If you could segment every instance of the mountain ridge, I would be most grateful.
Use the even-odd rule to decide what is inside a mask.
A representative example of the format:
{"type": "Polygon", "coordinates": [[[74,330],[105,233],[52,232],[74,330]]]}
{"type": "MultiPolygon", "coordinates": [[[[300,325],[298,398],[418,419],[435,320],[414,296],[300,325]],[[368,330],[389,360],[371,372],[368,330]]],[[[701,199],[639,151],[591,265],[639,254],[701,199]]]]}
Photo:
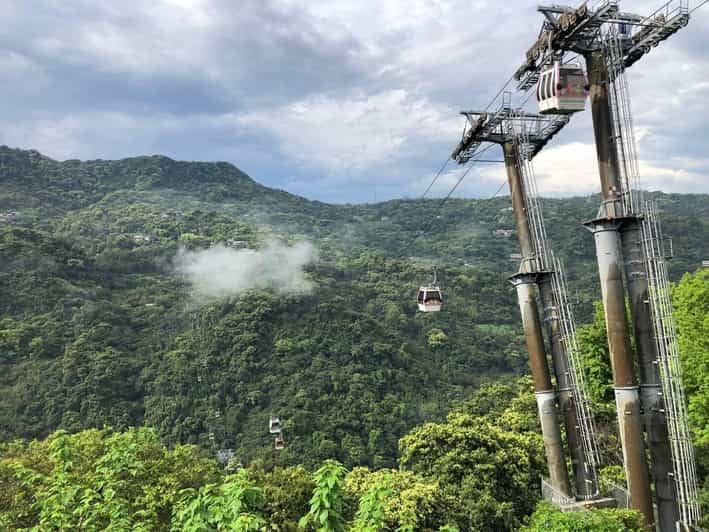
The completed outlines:
{"type": "MultiPolygon", "coordinates": [[[[516,266],[509,256],[519,250],[514,235],[499,234],[498,229],[514,230],[508,198],[433,200],[394,200],[379,204],[329,205],[261,186],[231,164],[181,162],[174,168],[168,158],[138,157],[126,161],[55,162],[35,152],[0,148],[0,213],[18,212],[0,227],[0,361],[0,439],[42,436],[59,427],[74,431],[111,424],[118,429],[140,424],[154,426],[166,443],[197,442],[204,448],[232,447],[245,459],[273,459],[263,421],[274,411],[283,417],[289,448],[276,459],[282,463],[314,463],[333,456],[350,465],[393,466],[398,439],[416,424],[441,418],[482,382],[525,373],[527,362],[512,288],[506,280],[516,266]],[[319,249],[319,258],[304,270],[314,289],[309,293],[284,295],[265,289],[251,289],[198,308],[191,304],[191,285],[175,271],[174,262],[179,247],[196,250],[238,242],[258,251],[274,238],[290,243],[307,240],[319,249]],[[429,281],[435,265],[444,291],[444,311],[435,316],[417,314],[414,297],[419,284],[429,281]],[[228,188],[223,172],[244,186],[228,188]]],[[[552,245],[566,262],[578,316],[587,322],[600,295],[591,235],[579,224],[595,214],[599,200],[593,197],[542,200],[552,245]]],[[[709,252],[709,202],[706,195],[649,194],[660,201],[668,230],[675,236],[676,259],[671,263],[673,279],[698,267],[709,252]]]]}

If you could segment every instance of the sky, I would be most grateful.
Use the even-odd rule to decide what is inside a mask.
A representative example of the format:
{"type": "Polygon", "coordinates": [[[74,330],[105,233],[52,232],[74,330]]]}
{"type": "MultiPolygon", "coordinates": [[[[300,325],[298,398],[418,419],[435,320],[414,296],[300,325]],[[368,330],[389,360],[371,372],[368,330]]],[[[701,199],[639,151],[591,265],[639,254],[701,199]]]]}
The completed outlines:
{"type": "MultiPolygon", "coordinates": [[[[0,144],[36,150],[56,159],[111,159],[159,153],[179,160],[229,161],[263,184],[322,201],[344,203],[420,197],[459,139],[465,124],[459,110],[484,108],[517,68],[538,33],[542,18],[536,11],[537,1],[425,0],[125,0],[116,3],[91,0],[4,0],[0,16],[0,144]]],[[[709,192],[709,107],[709,4],[693,13],[691,24],[643,58],[628,72],[643,188],[672,192],[709,192]]],[[[591,194],[599,189],[589,110],[574,116],[571,123],[534,161],[542,196],[591,194]]],[[[505,183],[503,165],[491,163],[472,170],[455,193],[455,197],[490,197],[505,183]]],[[[622,0],[622,10],[648,14],[665,1],[622,0]]],[[[446,170],[428,195],[447,195],[460,170],[446,170]]],[[[492,159],[500,159],[499,147],[487,152],[492,159]]]]}

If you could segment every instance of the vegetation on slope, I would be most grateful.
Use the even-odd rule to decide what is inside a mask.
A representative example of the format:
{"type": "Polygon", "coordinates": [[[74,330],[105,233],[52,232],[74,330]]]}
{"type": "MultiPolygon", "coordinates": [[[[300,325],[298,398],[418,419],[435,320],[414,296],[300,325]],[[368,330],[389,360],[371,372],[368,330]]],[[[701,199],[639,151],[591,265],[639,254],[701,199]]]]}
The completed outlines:
{"type": "MultiPolygon", "coordinates": [[[[119,161],[57,162],[35,153],[0,147],[0,213],[17,212],[0,223],[0,440],[43,438],[60,428],[79,435],[54,434],[28,451],[3,449],[6,460],[60,440],[114,437],[79,431],[111,425],[121,437],[150,440],[154,452],[197,452],[181,444],[198,444],[203,454],[230,447],[250,469],[249,483],[222,488],[223,480],[206,474],[194,481],[177,480],[166,493],[161,527],[173,521],[179,490],[191,488],[193,513],[226,511],[232,492],[264,491],[246,513],[269,520],[283,513],[292,525],[307,512],[303,504],[270,503],[286,482],[279,470],[310,496],[312,480],[299,463],[313,470],[330,458],[353,470],[344,479],[345,492],[356,490],[342,510],[346,523],[385,521],[393,529],[410,520],[376,504],[408,486],[421,486],[415,503],[432,510],[422,520],[432,531],[455,520],[457,526],[519,526],[534,508],[541,462],[535,455],[536,414],[518,403],[506,412],[481,395],[445,416],[484,382],[526,373],[526,359],[513,294],[505,279],[515,266],[508,256],[518,250],[514,239],[493,232],[513,227],[507,199],[432,201],[395,201],[374,205],[331,206],[262,187],[228,163],[180,163],[161,157],[143,157],[119,161]],[[316,288],[312,292],[286,295],[267,289],[253,289],[206,304],[194,300],[191,285],[174,269],[178,249],[196,250],[237,241],[259,249],[275,236],[291,243],[307,240],[319,247],[319,259],[307,267],[306,275],[316,288]],[[419,284],[429,279],[435,264],[445,293],[445,313],[424,316],[415,312],[413,296],[419,284]],[[507,471],[502,485],[481,483],[462,472],[466,468],[487,479],[477,468],[515,451],[525,468],[507,471]],[[287,449],[276,454],[265,423],[272,412],[283,417],[287,449]],[[364,479],[380,475],[395,479],[363,491],[364,479]],[[156,433],[138,435],[130,426],[154,426],[156,433]],[[357,466],[377,470],[365,474],[357,466]]],[[[543,201],[553,245],[566,261],[580,319],[591,323],[598,291],[591,238],[579,224],[596,213],[597,197],[543,201]]],[[[687,377],[691,421],[697,437],[701,477],[707,479],[706,384],[694,369],[706,367],[707,276],[703,272],[682,279],[675,296],[687,377]]],[[[709,240],[709,202],[707,196],[654,194],[664,211],[665,232],[673,236],[676,256],[670,268],[674,279],[699,265],[709,240]]],[[[581,330],[595,399],[608,400],[608,366],[604,327],[597,321],[581,330]]],[[[33,456],[24,464],[45,476],[19,488],[29,477],[5,476],[26,502],[38,485],[50,486],[63,465],[33,456]]],[[[611,463],[619,463],[613,408],[601,406],[602,445],[611,463]]],[[[83,484],[67,509],[96,494],[83,484]]],[[[547,521],[547,510],[541,507],[531,526],[547,521]]],[[[101,461],[98,442],[86,465],[101,461]]],[[[24,516],[37,520],[42,510],[35,506],[24,516]]]]}
{"type": "MultiPolygon", "coordinates": [[[[0,524],[12,530],[147,530],[213,531],[222,530],[338,531],[369,532],[396,530],[404,532],[517,530],[534,509],[538,491],[538,479],[543,469],[543,448],[538,431],[534,399],[527,379],[516,385],[486,385],[442,423],[419,426],[401,440],[399,468],[373,471],[358,466],[350,471],[337,462],[328,459],[311,475],[300,466],[274,467],[257,461],[224,477],[213,458],[201,458],[193,445],[165,449],[152,429],[133,429],[123,432],[90,430],[71,435],[59,430],[41,442],[6,444],[0,447],[0,524]],[[498,398],[494,409],[480,415],[492,396],[498,398]]],[[[594,515],[563,515],[542,505],[532,518],[528,531],[547,530],[549,523],[570,524],[569,530],[640,530],[636,513],[604,511],[594,515]],[[598,528],[582,528],[591,523],[598,528]]]]}

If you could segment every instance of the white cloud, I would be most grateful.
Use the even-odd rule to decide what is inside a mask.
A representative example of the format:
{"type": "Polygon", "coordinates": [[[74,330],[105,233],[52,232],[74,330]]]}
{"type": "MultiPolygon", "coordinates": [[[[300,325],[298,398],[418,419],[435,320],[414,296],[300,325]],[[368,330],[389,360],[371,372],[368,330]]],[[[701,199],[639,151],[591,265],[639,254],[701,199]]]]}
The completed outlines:
{"type": "Polygon", "coordinates": [[[36,70],[36,67],[30,59],[23,55],[9,50],[0,50],[0,70],[2,70],[4,76],[26,76],[29,74],[34,74],[36,70]]]}
{"type": "MultiPolygon", "coordinates": [[[[539,195],[545,197],[558,197],[586,195],[600,192],[600,185],[595,147],[592,143],[572,142],[547,148],[534,159],[533,163],[539,195]]],[[[673,157],[660,164],[645,160],[639,160],[640,185],[642,189],[689,193],[701,190],[706,180],[704,171],[709,167],[709,159],[673,157]]],[[[508,194],[507,179],[504,164],[485,165],[479,164],[471,170],[456,190],[456,196],[479,195],[481,190],[489,191],[492,185],[496,191],[502,185],[501,194],[508,194]]],[[[462,175],[467,171],[467,167],[453,167],[444,172],[437,180],[429,195],[434,196],[444,195],[454,187],[462,175]]],[[[431,181],[434,175],[428,175],[416,181],[416,187],[422,191],[431,181]]],[[[499,149],[488,152],[490,159],[499,158],[499,149]]]]}
{"type": "Polygon", "coordinates": [[[59,120],[38,119],[11,123],[4,126],[0,132],[0,144],[6,144],[28,149],[36,149],[49,156],[64,159],[73,158],[82,153],[83,147],[77,136],[80,125],[79,121],[69,116],[59,120]]]}
{"type": "Polygon", "coordinates": [[[234,249],[219,245],[207,249],[193,250],[180,249],[174,259],[174,266],[177,273],[185,276],[192,286],[192,295],[197,302],[204,303],[237,295],[246,290],[253,289],[270,289],[279,294],[296,294],[307,293],[315,287],[306,277],[303,269],[317,258],[317,252],[309,242],[300,242],[290,247],[278,241],[268,241],[260,250],[234,249]]]}
{"type": "Polygon", "coordinates": [[[436,142],[443,138],[453,138],[460,129],[460,122],[451,109],[437,107],[427,100],[415,97],[401,89],[371,94],[358,93],[346,98],[337,99],[324,95],[319,95],[282,107],[251,112],[234,118],[238,124],[267,130],[280,141],[282,150],[291,157],[311,163],[316,163],[335,173],[361,172],[375,164],[397,161],[411,154],[423,143],[436,142]]]}
{"type": "Polygon", "coordinates": [[[132,115],[114,112],[87,112],[48,119],[34,115],[30,115],[21,120],[14,121],[0,130],[0,144],[6,144],[28,149],[36,149],[44,154],[57,159],[124,157],[153,153],[153,144],[163,136],[185,127],[187,123],[171,116],[152,116],[147,122],[132,115]],[[133,150],[136,143],[141,145],[141,152],[136,154],[133,150]]]}
{"type": "Polygon", "coordinates": [[[544,196],[555,196],[584,195],[600,191],[596,153],[594,145],[580,142],[571,143],[555,146],[543,150],[534,160],[534,166],[537,178],[539,195],[544,196]]]}
{"type": "Polygon", "coordinates": [[[100,4],[82,7],[81,2],[68,2],[62,5],[51,5],[42,15],[48,19],[49,25],[44,32],[34,32],[35,28],[28,28],[28,39],[33,49],[45,57],[70,62],[103,71],[147,75],[163,72],[190,71],[204,75],[210,51],[203,46],[211,41],[209,35],[212,19],[205,9],[204,2],[181,0],[146,3],[126,1],[120,5],[100,4]]]}
{"type": "MultiPolygon", "coordinates": [[[[639,167],[641,187],[646,190],[659,190],[686,193],[695,193],[703,189],[706,179],[706,173],[702,173],[686,168],[686,166],[692,167],[697,164],[693,161],[686,165],[679,159],[671,159],[667,161],[671,166],[658,166],[650,162],[641,160],[639,163],[639,167]]],[[[709,168],[707,164],[704,169],[709,168]]]]}

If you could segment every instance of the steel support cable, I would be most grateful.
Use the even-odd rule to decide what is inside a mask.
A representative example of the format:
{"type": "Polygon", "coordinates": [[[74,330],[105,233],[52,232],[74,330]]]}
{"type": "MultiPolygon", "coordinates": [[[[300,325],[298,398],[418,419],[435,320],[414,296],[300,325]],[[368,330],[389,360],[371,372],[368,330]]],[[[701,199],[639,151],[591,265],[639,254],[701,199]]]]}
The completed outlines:
{"type": "MultiPolygon", "coordinates": [[[[451,157],[448,157],[438,171],[431,182],[426,189],[422,195],[420,199],[424,199],[428,193],[443,173],[451,159],[451,157]]],[[[514,76],[511,76],[492,98],[483,111],[487,111],[505,90],[508,86],[514,79],[514,76]]],[[[486,161],[478,161],[481,162],[488,162],[486,161]]],[[[456,186],[453,191],[457,188],[457,184],[456,186]]],[[[465,133],[465,127],[464,129],[464,135],[465,133]]]]}
{"type": "Polygon", "coordinates": [[[535,93],[536,93],[536,83],[529,91],[520,107],[524,107],[535,93]]]}
{"type": "Polygon", "coordinates": [[[503,181],[499,187],[496,191],[489,199],[492,199],[496,197],[501,191],[507,183],[507,181],[503,181]]]}
{"type": "Polygon", "coordinates": [[[193,342],[193,346],[201,352],[198,358],[197,377],[198,383],[197,387],[205,409],[206,422],[202,425],[207,429],[208,439],[211,445],[212,452],[216,455],[219,448],[217,443],[224,444],[226,439],[226,421],[220,409],[213,403],[211,398],[212,384],[208,370],[209,362],[207,343],[207,332],[212,329],[211,319],[209,315],[209,310],[198,311],[193,324],[193,342]]]}
{"type": "MultiPolygon", "coordinates": [[[[465,178],[475,165],[475,163],[480,162],[478,159],[471,159],[470,163],[465,171],[445,197],[443,199],[439,205],[438,208],[442,207],[452,195],[465,178]]],[[[495,144],[489,144],[486,148],[476,153],[478,157],[486,152],[492,148],[495,144]]]]}
{"type": "Polygon", "coordinates": [[[512,75],[505,83],[495,95],[485,108],[484,111],[487,111],[497,99],[505,90],[510,83],[514,80],[514,75],[512,75]]]}
{"type": "MultiPolygon", "coordinates": [[[[476,163],[486,161],[482,159],[471,159],[463,175],[459,178],[455,184],[445,197],[435,206],[435,212],[442,208],[475,165],[476,163]]],[[[416,237],[412,238],[409,244],[413,244],[418,237],[424,235],[429,232],[432,227],[436,218],[432,216],[424,227],[420,231],[420,232],[416,237]]],[[[475,154],[479,157],[481,156],[495,145],[491,144],[475,154]]]]}
{"type": "Polygon", "coordinates": [[[703,6],[708,3],[709,3],[709,0],[703,0],[700,4],[695,7],[690,11],[689,12],[690,15],[695,11],[703,6]]]}
{"type": "Polygon", "coordinates": [[[206,409],[206,423],[203,419],[203,425],[207,429],[208,439],[212,447],[212,451],[216,450],[216,438],[214,426],[211,419],[209,406],[210,400],[209,398],[210,392],[208,381],[208,371],[207,373],[208,361],[204,341],[204,325],[205,317],[203,313],[198,313],[195,317],[192,330],[193,338],[193,348],[198,349],[201,356],[198,357],[197,377],[199,394],[206,409]]]}
{"type": "Polygon", "coordinates": [[[431,189],[437,181],[444,171],[448,164],[451,159],[452,158],[448,157],[438,171],[431,182],[426,189],[422,195],[420,199],[424,199],[427,194],[431,189]]]}
{"type": "MultiPolygon", "coordinates": [[[[445,204],[475,165],[477,162],[486,162],[482,159],[471,159],[466,170],[449,192],[438,204],[435,210],[438,211],[445,204]]],[[[425,235],[431,229],[436,218],[432,217],[416,237],[412,238],[407,246],[407,247],[411,247],[419,236],[425,235]]],[[[491,144],[475,154],[479,157],[492,148],[495,144],[491,144]]],[[[434,274],[435,276],[435,269],[434,274]]]]}

